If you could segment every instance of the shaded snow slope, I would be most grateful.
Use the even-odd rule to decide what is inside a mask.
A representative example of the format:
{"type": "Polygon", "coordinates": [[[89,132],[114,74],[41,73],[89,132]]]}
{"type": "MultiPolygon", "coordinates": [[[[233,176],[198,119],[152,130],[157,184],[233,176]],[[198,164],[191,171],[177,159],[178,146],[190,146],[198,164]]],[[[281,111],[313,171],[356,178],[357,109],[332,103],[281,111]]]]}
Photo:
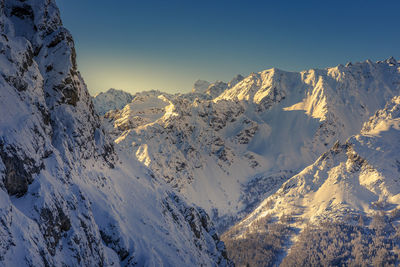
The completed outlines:
{"type": "Polygon", "coordinates": [[[108,90],[109,91],[99,93],[94,96],[93,99],[94,108],[99,115],[103,115],[107,112],[111,110],[118,110],[123,108],[124,106],[132,101],[133,97],[131,94],[121,90],[113,89],[112,88],[108,90]]]}
{"type": "Polygon", "coordinates": [[[229,265],[223,244],[219,240],[208,216],[202,209],[187,205],[163,180],[158,178],[135,159],[128,158],[121,152],[118,157],[112,144],[104,133],[83,80],[77,70],[73,40],[70,34],[62,25],[58,9],[53,0],[0,0],[0,122],[0,266],[15,266],[201,266],[229,265]]]}
{"type": "Polygon", "coordinates": [[[197,80],[194,84],[192,90],[193,93],[205,93],[205,92],[210,85],[211,83],[207,81],[203,80],[197,80]]]}
{"type": "Polygon", "coordinates": [[[400,82],[399,63],[392,58],[385,61],[375,63],[368,61],[323,69],[313,69],[297,73],[273,69],[251,74],[246,77],[236,77],[229,83],[217,82],[206,89],[203,94],[169,95],[163,109],[149,120],[145,114],[143,121],[135,114],[148,113],[149,107],[160,108],[158,102],[149,99],[144,110],[138,105],[129,105],[131,111],[113,112],[114,116],[105,118],[108,131],[113,133],[115,142],[176,188],[191,201],[202,207],[219,219],[220,229],[225,229],[224,224],[243,216],[249,208],[272,192],[269,185],[276,189],[290,176],[313,162],[337,141],[343,142],[352,135],[357,134],[365,121],[379,109],[384,107],[385,103],[400,92],[400,82]],[[208,90],[217,87],[221,93],[211,100],[208,90]],[[263,188],[266,190],[252,190],[251,185],[263,188]]]}

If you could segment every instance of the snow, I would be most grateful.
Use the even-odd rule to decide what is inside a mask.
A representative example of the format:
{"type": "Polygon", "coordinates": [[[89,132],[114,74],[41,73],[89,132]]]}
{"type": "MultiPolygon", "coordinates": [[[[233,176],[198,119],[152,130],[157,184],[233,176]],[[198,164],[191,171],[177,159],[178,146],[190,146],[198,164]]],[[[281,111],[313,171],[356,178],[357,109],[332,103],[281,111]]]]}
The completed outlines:
{"type": "Polygon", "coordinates": [[[134,95],[113,89],[91,98],[76,65],[76,55],[72,36],[62,25],[54,0],[0,0],[0,112],[0,219],[0,263],[7,266],[83,265],[88,266],[229,266],[224,246],[215,233],[225,231],[234,223],[244,218],[237,226],[245,229],[262,216],[290,214],[296,218],[294,225],[301,229],[307,221],[331,220],[376,212],[376,203],[384,204],[386,213],[397,207],[400,200],[399,172],[400,124],[400,64],[392,58],[374,63],[369,60],[337,67],[293,72],[272,69],[233,78],[229,83],[196,81],[192,94],[170,94],[157,91],[141,92],[134,95]],[[218,224],[216,229],[207,214],[218,224]]]}
{"type": "Polygon", "coordinates": [[[194,83],[192,91],[194,93],[205,93],[206,89],[207,90],[211,83],[207,81],[203,80],[198,80],[194,83]]]}
{"type": "MultiPolygon", "coordinates": [[[[267,175],[282,172],[297,172],[311,164],[338,141],[345,142],[350,136],[359,133],[365,121],[400,91],[400,75],[397,62],[392,60],[373,63],[369,61],[323,69],[313,69],[300,72],[288,72],[274,68],[257,73],[253,73],[246,77],[238,76],[228,83],[218,82],[211,84],[200,82],[195,84],[204,84],[204,88],[193,93],[173,95],[157,92],[167,99],[164,107],[160,106],[155,98],[145,98],[141,104],[132,104],[129,112],[112,111],[116,119],[109,115],[103,120],[109,133],[112,133],[117,144],[133,157],[137,158],[184,195],[188,201],[200,206],[210,214],[217,213],[216,221],[220,229],[226,230],[225,217],[233,217],[234,221],[243,217],[249,208],[242,200],[250,197],[242,190],[248,186],[258,174],[263,173],[267,175]],[[147,119],[150,107],[157,108],[157,116],[147,119]],[[137,114],[141,114],[138,118],[132,119],[137,114]]],[[[259,202],[267,195],[260,193],[259,202]]]]}
{"type": "Polygon", "coordinates": [[[236,229],[243,229],[251,227],[252,223],[267,215],[279,217],[285,214],[293,215],[296,219],[292,226],[302,229],[309,221],[340,220],[357,219],[360,215],[372,217],[379,209],[375,203],[381,203],[384,212],[389,213],[400,206],[400,183],[398,179],[400,172],[399,164],[400,132],[400,97],[393,97],[383,109],[377,111],[364,125],[361,133],[351,137],[343,144],[337,143],[327,152],[322,155],[313,163],[291,178],[274,194],[264,200],[247,218],[236,225],[236,229]]]}
{"type": "Polygon", "coordinates": [[[112,110],[121,109],[125,107],[125,105],[126,105],[132,101],[133,97],[130,93],[124,92],[124,91],[111,88],[107,91],[96,94],[93,98],[93,103],[96,111],[99,115],[103,115],[109,111],[112,110]]]}
{"type": "MultiPolygon", "coordinates": [[[[226,259],[225,251],[207,214],[199,207],[187,204],[182,196],[177,193],[143,164],[113,145],[100,122],[85,84],[77,69],[73,39],[68,31],[62,27],[58,9],[53,0],[28,0],[24,1],[0,0],[0,88],[0,220],[0,265],[11,266],[230,266],[231,262],[226,259]]],[[[130,100],[129,94],[119,91],[111,90],[96,97],[105,109],[122,107],[132,100],[136,104],[140,102],[138,95],[130,100]]],[[[140,106],[141,110],[146,109],[150,121],[159,119],[159,109],[165,109],[167,98],[157,97],[157,108],[140,106]]],[[[130,114],[136,110],[128,107],[126,113],[130,114]]]]}

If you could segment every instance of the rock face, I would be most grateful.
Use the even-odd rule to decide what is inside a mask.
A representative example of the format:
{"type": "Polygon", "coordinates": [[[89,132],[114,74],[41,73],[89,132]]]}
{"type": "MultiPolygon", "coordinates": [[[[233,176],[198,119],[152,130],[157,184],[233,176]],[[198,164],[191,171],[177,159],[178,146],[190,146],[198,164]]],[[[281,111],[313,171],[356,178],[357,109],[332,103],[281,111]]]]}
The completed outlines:
{"type": "Polygon", "coordinates": [[[33,181],[33,176],[44,168],[44,161],[55,153],[54,149],[70,169],[79,159],[100,158],[112,166],[113,145],[105,139],[104,134],[100,128],[99,120],[93,109],[92,102],[81,77],[77,71],[74,44],[68,31],[62,27],[57,8],[52,1],[33,3],[25,1],[2,1],[1,42],[2,49],[1,54],[2,71],[1,76],[1,96],[3,115],[1,121],[2,137],[0,141],[1,147],[1,157],[6,169],[6,181],[5,185],[10,194],[23,195],[27,189],[27,185],[33,181]]]}
{"type": "Polygon", "coordinates": [[[158,176],[162,177],[191,201],[202,207],[218,221],[220,230],[225,230],[228,222],[243,217],[250,208],[258,204],[291,176],[312,163],[338,141],[344,142],[352,135],[359,133],[364,122],[379,109],[383,108],[386,102],[400,93],[400,65],[394,58],[374,63],[368,61],[319,70],[313,69],[297,73],[273,69],[251,74],[247,77],[237,76],[229,83],[219,82],[208,84],[206,89],[187,94],[171,95],[158,92],[157,100],[150,98],[143,99],[141,104],[130,104],[121,111],[114,111],[104,120],[108,132],[112,133],[116,144],[149,167],[158,176]],[[157,110],[157,116],[139,115],[148,113],[157,110]],[[266,189],[260,191],[252,186],[266,189]],[[165,103],[160,106],[161,97],[165,103]]]}
{"type": "Polygon", "coordinates": [[[200,265],[211,266],[232,264],[226,258],[225,248],[216,235],[211,222],[203,210],[186,204],[178,195],[170,193],[171,189],[135,160],[126,159],[123,153],[119,156],[115,153],[113,144],[106,135],[94,110],[92,100],[77,69],[73,39],[70,34],[62,25],[58,9],[53,0],[0,0],[0,222],[0,265],[11,266],[101,266],[166,265],[177,266],[200,265]]]}

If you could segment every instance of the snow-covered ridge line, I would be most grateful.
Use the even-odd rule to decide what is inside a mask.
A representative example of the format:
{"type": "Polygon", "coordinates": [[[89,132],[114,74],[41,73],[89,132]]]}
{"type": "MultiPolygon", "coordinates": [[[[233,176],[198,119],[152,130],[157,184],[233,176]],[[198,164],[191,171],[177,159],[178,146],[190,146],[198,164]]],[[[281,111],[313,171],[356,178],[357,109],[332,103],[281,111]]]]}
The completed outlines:
{"type": "Polygon", "coordinates": [[[262,227],[255,226],[261,222],[273,223],[279,221],[299,230],[303,230],[310,222],[317,225],[322,222],[341,223],[363,227],[373,224],[377,214],[392,224],[397,225],[399,220],[398,213],[400,206],[400,157],[399,153],[400,145],[400,97],[396,96],[389,101],[383,109],[377,111],[364,125],[361,133],[351,137],[343,143],[337,142],[331,149],[324,153],[312,164],[307,167],[284,183],[276,193],[267,198],[248,216],[225,234],[225,238],[235,243],[235,239],[246,239],[245,235],[255,231],[261,231],[262,227]]]}
{"type": "Polygon", "coordinates": [[[113,111],[103,121],[108,133],[111,133],[117,145],[139,160],[177,189],[191,201],[204,208],[221,223],[220,229],[225,229],[229,220],[243,217],[250,203],[254,204],[263,199],[271,193],[267,185],[278,187],[289,177],[282,177],[279,173],[295,173],[312,163],[338,141],[343,143],[351,136],[360,132],[364,122],[379,109],[383,108],[388,100],[400,93],[400,64],[392,58],[374,63],[370,61],[354,63],[323,69],[313,69],[300,72],[288,72],[277,69],[270,69],[244,77],[237,77],[229,83],[216,83],[199,93],[171,95],[159,93],[156,98],[143,98],[143,103],[139,105],[131,103],[121,111],[113,111]],[[221,93],[213,98],[208,93],[208,89],[220,84],[221,93]],[[167,100],[163,105],[158,102],[160,94],[166,96],[167,100]],[[265,191],[253,190],[248,187],[258,184],[265,191]],[[257,192],[257,196],[248,196],[249,192],[257,192]]]}
{"type": "Polygon", "coordinates": [[[109,90],[105,92],[101,92],[97,94],[93,97],[93,103],[96,111],[99,115],[103,115],[109,111],[112,110],[118,110],[123,108],[124,106],[132,101],[133,97],[130,93],[124,92],[124,91],[111,88],[109,90]]]}
{"type": "Polygon", "coordinates": [[[107,112],[121,109],[135,99],[142,99],[142,102],[147,96],[163,95],[169,98],[173,96],[194,100],[197,98],[210,100],[218,96],[228,88],[231,88],[245,77],[241,75],[237,75],[229,82],[217,81],[213,83],[203,80],[199,80],[194,83],[192,91],[189,93],[178,93],[172,94],[156,90],[144,91],[133,94],[120,90],[114,89],[112,88],[104,92],[100,92],[93,96],[93,101],[96,112],[103,117],[107,112]]]}
{"type": "Polygon", "coordinates": [[[398,230],[400,203],[400,159],[400,96],[394,96],[383,109],[377,111],[364,125],[360,133],[351,137],[343,143],[338,142],[311,164],[285,182],[275,193],[268,197],[250,214],[223,235],[223,240],[227,242],[228,254],[233,255],[236,262],[264,260],[268,259],[276,264],[282,262],[283,266],[302,265],[307,263],[319,264],[327,260],[325,255],[332,254],[331,262],[363,262],[372,261],[377,265],[396,262],[399,256],[393,252],[398,248],[396,231],[398,230]],[[332,231],[336,228],[341,231],[346,231],[346,242],[340,242],[327,248],[324,244],[334,244],[335,240],[326,231],[332,231]],[[256,244],[260,247],[271,245],[271,249],[266,253],[242,252],[246,250],[239,245],[251,247],[256,244]],[[263,240],[256,237],[266,235],[272,240],[278,236],[287,241],[280,244],[268,243],[267,239],[263,240]],[[318,238],[308,250],[303,242],[314,242],[306,239],[311,232],[316,233],[318,238]],[[364,235],[362,239],[369,249],[358,256],[360,249],[364,250],[358,241],[360,234],[364,235]],[[346,250],[346,256],[342,258],[337,255],[338,251],[346,250]],[[296,258],[304,262],[295,264],[296,258]],[[386,257],[378,257],[384,251],[386,257]],[[382,247],[382,243],[393,244],[382,247]],[[381,250],[380,254],[375,252],[381,250]]]}

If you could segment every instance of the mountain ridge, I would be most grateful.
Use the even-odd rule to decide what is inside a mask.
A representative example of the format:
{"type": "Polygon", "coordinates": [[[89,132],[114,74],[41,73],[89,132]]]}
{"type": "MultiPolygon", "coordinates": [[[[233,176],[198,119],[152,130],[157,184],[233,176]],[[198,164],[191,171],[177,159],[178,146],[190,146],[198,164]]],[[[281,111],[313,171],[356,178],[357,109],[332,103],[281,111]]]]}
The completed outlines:
{"type": "MultiPolygon", "coordinates": [[[[382,240],[390,238],[388,242],[393,242],[394,246],[398,246],[396,236],[388,236],[397,231],[400,194],[398,148],[400,144],[399,134],[400,126],[400,97],[396,96],[389,101],[383,109],[377,111],[364,125],[360,133],[351,137],[342,144],[338,142],[314,162],[283,184],[280,189],[266,199],[248,216],[223,235],[223,240],[227,242],[231,255],[235,257],[242,248],[234,246],[239,242],[245,242],[254,234],[262,234],[269,231],[268,226],[264,228],[263,223],[273,226],[277,221],[293,229],[289,235],[292,241],[274,252],[280,254],[287,252],[290,261],[295,261],[291,254],[292,249],[298,253],[296,246],[304,246],[304,236],[308,235],[310,230],[323,233],[325,227],[331,227],[336,224],[342,227],[356,227],[355,231],[366,231],[359,229],[367,228],[366,240],[375,235],[382,240]]],[[[385,253],[386,257],[377,259],[381,264],[395,261],[396,254],[391,246],[387,246],[385,253]]],[[[357,257],[348,251],[345,260],[356,261],[357,257]]],[[[381,246],[372,241],[368,241],[372,250],[377,249],[381,246]]],[[[364,263],[377,255],[364,255],[364,263]]],[[[247,260],[244,252],[236,261],[247,260]]],[[[330,253],[337,253],[333,248],[330,253]]],[[[312,253],[311,249],[304,254],[312,253]]],[[[339,244],[338,250],[343,249],[339,244]]]]}
{"type": "MultiPolygon", "coordinates": [[[[220,222],[220,229],[226,229],[224,218],[242,217],[250,202],[255,203],[266,197],[267,192],[261,192],[261,196],[247,195],[243,191],[260,192],[252,189],[247,185],[278,184],[290,177],[283,178],[279,173],[292,173],[300,170],[313,162],[338,140],[343,142],[350,136],[359,132],[364,122],[377,110],[384,107],[385,103],[400,92],[400,78],[397,60],[391,59],[374,63],[368,61],[338,66],[331,68],[310,70],[299,72],[287,72],[274,68],[240,78],[215,98],[202,97],[195,93],[171,95],[160,93],[158,95],[168,95],[168,105],[160,109],[157,117],[149,121],[136,121],[129,126],[121,128],[120,123],[109,116],[105,121],[107,131],[113,133],[117,146],[123,148],[146,164],[152,170],[183,193],[191,201],[204,208],[220,222]],[[208,192],[208,199],[203,197],[201,192],[208,192]],[[252,183],[256,176],[259,182],[252,183]]],[[[129,116],[117,111],[116,117],[129,121],[129,116]]],[[[132,114],[142,112],[139,106],[135,111],[135,105],[131,105],[132,114]]],[[[152,106],[150,99],[147,105],[152,106]]]]}

